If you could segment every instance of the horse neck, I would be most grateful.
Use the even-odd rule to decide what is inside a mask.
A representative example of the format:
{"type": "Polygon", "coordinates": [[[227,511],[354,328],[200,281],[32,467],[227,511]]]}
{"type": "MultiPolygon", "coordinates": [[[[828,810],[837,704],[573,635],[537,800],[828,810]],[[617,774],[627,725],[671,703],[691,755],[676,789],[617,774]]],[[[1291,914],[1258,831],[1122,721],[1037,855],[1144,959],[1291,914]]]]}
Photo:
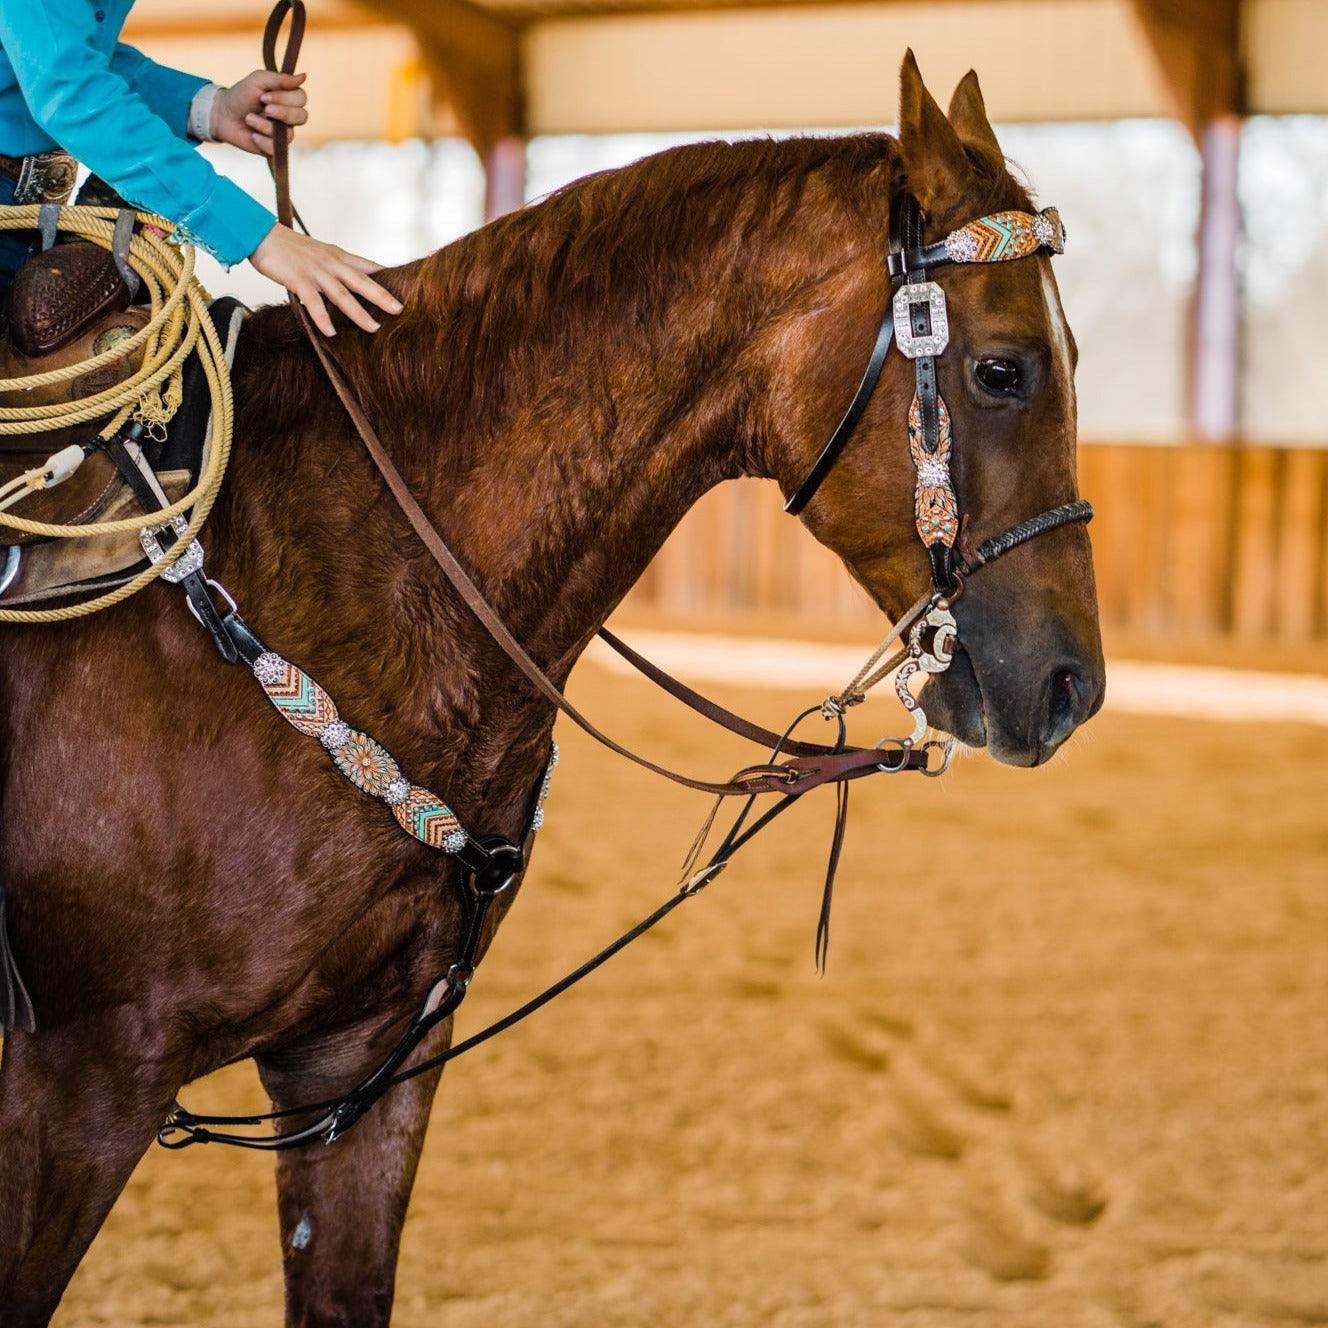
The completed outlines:
{"type": "MultiPolygon", "coordinates": [[[[456,405],[466,378],[449,376],[442,309],[375,338],[343,337],[337,348],[380,433],[427,513],[513,633],[560,684],[584,647],[690,507],[713,484],[749,470],[751,386],[741,361],[751,333],[763,322],[761,290],[748,271],[730,270],[727,281],[688,284],[625,337],[620,324],[600,332],[586,319],[583,335],[541,355],[513,356],[501,407],[472,420],[456,405]]],[[[507,802],[525,788],[523,767],[540,759],[552,717],[451,589],[385,493],[325,381],[307,382],[312,360],[290,342],[284,318],[261,314],[236,371],[240,438],[268,440],[245,449],[237,464],[239,497],[223,510],[227,568],[262,595],[266,620],[285,625],[290,654],[322,680],[348,714],[390,717],[422,777],[442,780],[461,811],[468,797],[489,803],[501,767],[513,768],[507,802]],[[281,568],[281,585],[305,587],[319,602],[285,606],[264,569],[281,568]],[[274,398],[275,385],[304,377],[306,389],[274,398]],[[513,746],[528,750],[531,760],[511,762],[513,746]]],[[[409,293],[410,269],[394,279],[409,293]]]]}

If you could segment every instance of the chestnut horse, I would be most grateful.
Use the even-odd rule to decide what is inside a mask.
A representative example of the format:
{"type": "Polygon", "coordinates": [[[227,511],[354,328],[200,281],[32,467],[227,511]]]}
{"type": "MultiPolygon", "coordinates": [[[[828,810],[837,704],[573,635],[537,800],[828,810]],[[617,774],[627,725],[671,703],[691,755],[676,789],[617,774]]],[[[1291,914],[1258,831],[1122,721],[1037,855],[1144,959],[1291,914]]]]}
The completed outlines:
{"type": "MultiPolygon", "coordinates": [[[[435,854],[410,838],[275,714],[244,669],[224,667],[174,589],[162,585],[77,627],[11,629],[3,638],[3,850],[14,947],[32,990],[39,1030],[6,1037],[0,1079],[0,1324],[46,1324],[78,1262],[184,1083],[250,1056],[276,1106],[328,1097],[353,1084],[393,1043],[450,956],[460,917],[435,854]]],[[[1032,205],[1004,164],[972,74],[959,85],[947,118],[928,94],[910,56],[903,68],[901,134],[689,146],[583,181],[385,277],[407,309],[373,338],[342,325],[334,350],[411,486],[517,637],[558,682],[687,510],[714,484],[739,476],[771,477],[791,493],[854,392],[889,294],[884,255],[891,177],[901,168],[927,216],[929,242],[983,213],[1032,205]]],[[[444,794],[468,826],[517,837],[555,718],[476,622],[403,522],[286,307],[252,316],[234,370],[238,439],[230,481],[205,534],[210,568],[274,648],[310,669],[354,722],[384,743],[416,781],[444,794]]],[[[961,267],[945,275],[953,340],[939,373],[954,425],[957,487],[978,539],[1076,495],[1074,350],[1046,255],[1018,263],[961,267]],[[991,358],[1012,365],[1019,389],[995,396],[976,370],[991,358]]],[[[1100,702],[1103,671],[1088,539],[1075,525],[1027,545],[974,581],[956,608],[964,653],[930,688],[927,709],[949,732],[1015,766],[1041,762],[1100,702]]],[[[390,1315],[399,1238],[438,1075],[397,1087],[337,1144],[279,1154],[277,1170],[289,1323],[382,1325],[390,1315]]],[[[803,518],[888,614],[897,615],[928,582],[928,562],[912,528],[913,467],[904,433],[913,369],[894,356],[855,436],[803,518]]],[[[451,1034],[443,1023],[423,1051],[438,1051],[451,1034]]]]}

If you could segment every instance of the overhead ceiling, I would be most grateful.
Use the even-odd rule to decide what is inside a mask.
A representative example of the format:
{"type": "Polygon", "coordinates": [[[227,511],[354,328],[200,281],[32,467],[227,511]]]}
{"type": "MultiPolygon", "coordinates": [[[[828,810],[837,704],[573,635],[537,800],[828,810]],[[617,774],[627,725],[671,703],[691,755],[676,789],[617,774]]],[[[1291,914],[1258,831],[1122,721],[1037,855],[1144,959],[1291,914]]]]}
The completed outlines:
{"type": "MultiPolygon", "coordinates": [[[[1323,56],[1328,49],[1328,0],[837,0],[730,0],[720,7],[704,0],[310,0],[304,63],[310,72],[314,138],[402,137],[421,132],[464,132],[482,148],[509,134],[656,130],[833,127],[892,121],[898,63],[906,46],[915,49],[928,82],[943,97],[968,67],[978,68],[993,119],[1073,119],[1178,114],[1191,121],[1227,106],[1254,112],[1328,112],[1323,56]]],[[[158,58],[229,82],[253,66],[268,6],[260,0],[212,0],[205,10],[193,0],[138,0],[125,35],[158,58]]]]}

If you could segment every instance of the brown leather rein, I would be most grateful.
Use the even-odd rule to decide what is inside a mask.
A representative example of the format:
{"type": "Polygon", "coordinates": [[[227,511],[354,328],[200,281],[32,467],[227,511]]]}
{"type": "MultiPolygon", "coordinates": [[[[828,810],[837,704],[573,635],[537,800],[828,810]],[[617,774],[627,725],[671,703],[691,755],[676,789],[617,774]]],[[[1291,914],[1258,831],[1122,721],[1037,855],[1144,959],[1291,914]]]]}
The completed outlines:
{"type": "MultiPolygon", "coordinates": [[[[757,793],[802,793],[827,782],[841,782],[873,773],[883,768],[880,749],[810,743],[780,736],[708,699],[641,656],[605,628],[598,633],[619,655],[670,694],[715,724],[765,747],[790,752],[789,760],[747,766],[724,783],[699,779],[672,770],[622,745],[584,715],[517,641],[417,501],[387,451],[332,352],[299,299],[292,295],[289,304],[370,458],[414,532],[487,632],[539,693],[592,738],[620,756],[685,787],[719,796],[745,796],[757,793]]],[[[264,29],[263,54],[268,70],[295,73],[306,22],[303,0],[278,0],[264,29]],[[277,40],[289,13],[292,27],[281,60],[277,60],[277,40]]],[[[289,132],[283,123],[274,120],[274,155],[270,162],[280,224],[305,228],[292,202],[289,168],[289,132]]],[[[904,767],[926,772],[931,754],[921,748],[903,753],[904,767]]],[[[891,773],[903,767],[893,762],[891,773]]]]}
{"type": "MultiPolygon", "coordinates": [[[[827,782],[836,785],[836,817],[817,932],[816,958],[823,965],[828,941],[831,891],[846,824],[848,781],[875,772],[940,774],[949,754],[944,744],[920,742],[926,719],[906,685],[910,672],[944,670],[956,639],[950,604],[962,590],[962,578],[1049,529],[1091,518],[1091,507],[1078,499],[1040,514],[985,542],[963,566],[934,556],[933,586],[909,609],[844,690],[800,714],[780,736],[704,698],[602,629],[599,635],[645,676],[714,723],[771,749],[770,761],[746,768],[724,783],[693,779],[644,758],[609,737],[577,710],[510,632],[421,508],[390,458],[339,365],[301,304],[292,299],[295,314],[371,459],[412,528],[472,612],[538,693],[609,750],[686,787],[718,795],[715,806],[688,856],[677,888],[658,908],[564,977],[480,1032],[407,1068],[407,1063],[430,1030],[455,1013],[470,986],[494,900],[521,879],[539,817],[537,792],[521,844],[496,836],[468,837],[456,854],[464,920],[455,960],[426,996],[423,1007],[381,1064],[340,1097],[247,1116],[199,1115],[176,1104],[157,1139],[169,1149],[212,1141],[251,1149],[278,1150],[336,1139],[396,1084],[434,1070],[518,1023],[589,975],[713,881],[740,848],[810,789],[827,782]],[[895,689],[915,720],[914,735],[870,750],[846,746],[844,712],[905,659],[895,689]],[[803,719],[818,712],[839,725],[835,746],[794,741],[790,734],[803,719]],[[729,795],[743,798],[742,808],[713,851],[704,851],[719,803],[729,795]],[[252,1126],[311,1118],[311,1122],[268,1137],[221,1132],[216,1126],[252,1126]],[[757,814],[756,797],[764,792],[781,795],[757,814]],[[940,763],[933,769],[929,752],[942,748],[940,763]],[[904,649],[885,658],[906,637],[904,649]]],[[[192,608],[228,660],[243,659],[257,670],[266,649],[234,610],[223,618],[209,591],[226,592],[198,574],[183,581],[192,608]]],[[[873,391],[888,349],[891,312],[887,309],[875,350],[854,399],[789,506],[796,511],[811,497],[844,446],[873,391]]],[[[305,26],[303,0],[279,0],[264,31],[266,67],[293,73],[305,26]],[[275,44],[288,14],[293,19],[290,37],[278,67],[275,44]]],[[[287,128],[276,121],[272,166],[281,223],[302,224],[291,202],[287,128]]],[[[891,262],[924,254],[892,247],[891,262]]]]}

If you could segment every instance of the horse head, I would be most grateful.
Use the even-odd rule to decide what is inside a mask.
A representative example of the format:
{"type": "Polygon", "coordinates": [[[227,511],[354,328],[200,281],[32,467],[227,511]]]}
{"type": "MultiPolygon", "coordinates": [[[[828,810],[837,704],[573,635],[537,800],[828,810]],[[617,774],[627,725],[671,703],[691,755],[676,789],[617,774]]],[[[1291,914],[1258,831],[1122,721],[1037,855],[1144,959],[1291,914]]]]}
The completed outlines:
{"type": "MultiPolygon", "coordinates": [[[[950,339],[934,361],[941,414],[940,439],[953,486],[953,561],[959,566],[979,562],[982,541],[1076,497],[1076,348],[1062,309],[1047,245],[1017,261],[960,261],[927,274],[942,290],[950,339]]],[[[1104,670],[1089,541],[1082,524],[1070,524],[1028,542],[966,581],[953,606],[960,641],[952,666],[931,678],[920,697],[932,722],[970,746],[987,746],[998,760],[1019,766],[1043,763],[1102,704],[1104,670]]],[[[909,420],[920,388],[912,360],[893,352],[852,436],[802,514],[816,538],[836,552],[879,605],[896,619],[916,598],[931,574],[914,493],[924,455],[910,452],[909,420]]],[[[843,407],[891,294],[881,216],[856,205],[849,209],[857,229],[829,291],[817,291],[779,331],[783,385],[774,389],[766,451],[768,471],[795,495],[843,407]]],[[[903,64],[899,143],[887,170],[916,200],[925,219],[921,245],[932,246],[982,218],[1021,214],[1026,222],[1056,226],[1055,245],[1062,240],[1058,219],[1041,221],[1024,189],[1008,172],[972,72],[957,86],[947,118],[927,90],[910,51],[903,64]]]]}

